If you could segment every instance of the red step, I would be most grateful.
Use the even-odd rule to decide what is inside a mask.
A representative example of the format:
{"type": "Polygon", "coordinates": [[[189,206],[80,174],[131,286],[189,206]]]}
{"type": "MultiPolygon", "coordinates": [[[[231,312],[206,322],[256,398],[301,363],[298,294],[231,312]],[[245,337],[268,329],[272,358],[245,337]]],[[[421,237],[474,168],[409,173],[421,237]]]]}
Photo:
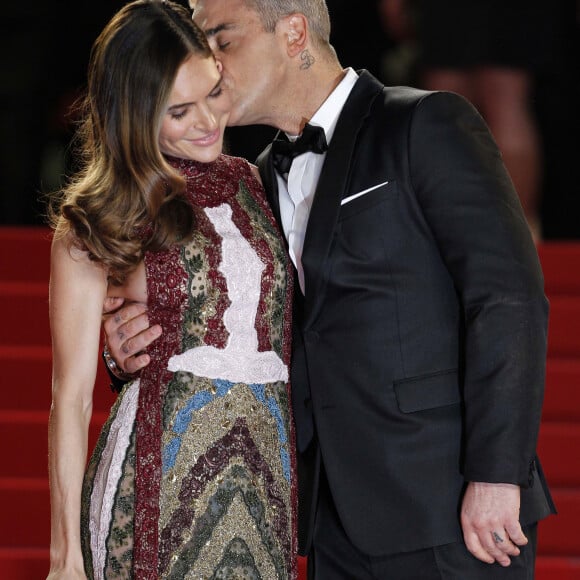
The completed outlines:
{"type": "Polygon", "coordinates": [[[545,280],[545,288],[548,295],[566,294],[569,295],[575,294],[580,296],[580,243],[576,242],[547,242],[539,245],[538,252],[545,280]]]}
{"type": "Polygon", "coordinates": [[[580,422],[553,422],[542,422],[538,444],[538,452],[547,480],[551,486],[564,487],[580,487],[580,422]]]}
{"type": "Polygon", "coordinates": [[[540,522],[538,536],[538,554],[549,556],[556,556],[580,558],[580,534],[578,530],[578,523],[580,519],[580,488],[570,489],[552,488],[551,492],[559,514],[551,516],[540,522]]]}
{"type": "MultiPolygon", "coordinates": [[[[47,346],[0,346],[0,369],[2,369],[2,383],[10,387],[5,388],[0,399],[0,410],[23,410],[46,411],[50,408],[51,400],[51,349],[47,346]]],[[[109,388],[110,382],[104,363],[100,361],[98,366],[94,392],[93,407],[95,412],[108,410],[116,396],[109,388]]]]}
{"type": "Polygon", "coordinates": [[[3,281],[13,281],[24,280],[34,282],[45,282],[49,280],[50,262],[51,231],[44,227],[0,227],[0,251],[1,277],[3,281]]]}
{"type": "Polygon", "coordinates": [[[580,558],[566,557],[554,557],[538,556],[536,562],[536,580],[580,580],[580,558]]]}
{"type": "Polygon", "coordinates": [[[542,413],[543,421],[580,421],[580,358],[563,358],[549,357],[547,361],[546,386],[542,413]]]}
{"type": "Polygon", "coordinates": [[[2,320],[0,327],[0,345],[51,345],[49,325],[48,282],[0,282],[0,313],[2,320]]]}
{"type": "MultiPolygon", "coordinates": [[[[49,569],[49,549],[34,549],[30,548],[22,549],[5,549],[0,549],[0,578],[7,580],[38,580],[46,577],[49,569]]],[[[298,562],[299,580],[306,580],[306,559],[298,556],[298,562]]]]}
{"type": "Polygon", "coordinates": [[[49,570],[49,548],[0,548],[0,578],[7,580],[37,580],[46,578],[49,570]]]}
{"type": "Polygon", "coordinates": [[[548,340],[548,357],[580,357],[580,296],[561,296],[557,295],[549,298],[550,302],[550,310],[548,340]]]}
{"type": "MultiPolygon", "coordinates": [[[[0,463],[0,478],[47,478],[48,450],[48,412],[22,411],[17,412],[1,411],[0,416],[0,441],[3,441],[3,457],[0,463]]],[[[107,417],[102,413],[94,413],[89,432],[89,450],[93,449],[102,425],[107,417]]]]}
{"type": "Polygon", "coordinates": [[[48,409],[51,401],[51,350],[49,346],[0,346],[0,367],[2,371],[2,379],[6,387],[3,391],[0,401],[0,408],[16,410],[20,409],[39,410],[48,409]]]}
{"type": "Polygon", "coordinates": [[[0,526],[0,547],[5,548],[48,548],[50,539],[50,509],[49,488],[47,478],[0,478],[0,503],[3,521],[9,523],[0,526]]]}

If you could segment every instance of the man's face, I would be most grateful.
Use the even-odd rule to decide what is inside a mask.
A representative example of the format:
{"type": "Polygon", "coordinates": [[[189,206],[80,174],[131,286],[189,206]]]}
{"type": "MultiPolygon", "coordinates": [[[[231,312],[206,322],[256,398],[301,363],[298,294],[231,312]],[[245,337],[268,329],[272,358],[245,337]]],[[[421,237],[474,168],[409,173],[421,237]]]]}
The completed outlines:
{"type": "Polygon", "coordinates": [[[244,0],[197,0],[193,19],[206,33],[213,51],[223,66],[224,86],[231,92],[232,109],[228,125],[271,124],[275,115],[274,97],[276,89],[280,87],[285,61],[285,53],[279,37],[275,32],[271,33],[265,31],[258,14],[247,6],[244,0]]]}

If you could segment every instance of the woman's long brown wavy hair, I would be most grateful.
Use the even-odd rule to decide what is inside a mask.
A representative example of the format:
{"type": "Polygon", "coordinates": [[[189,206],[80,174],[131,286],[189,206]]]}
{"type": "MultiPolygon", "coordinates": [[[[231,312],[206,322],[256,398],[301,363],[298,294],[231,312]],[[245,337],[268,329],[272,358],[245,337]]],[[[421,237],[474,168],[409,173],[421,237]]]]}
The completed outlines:
{"type": "Polygon", "coordinates": [[[88,252],[89,257],[107,267],[111,283],[121,283],[143,258],[144,251],[163,249],[190,236],[194,226],[193,211],[184,198],[185,181],[165,160],[159,148],[159,135],[162,118],[179,67],[193,54],[209,58],[213,55],[203,33],[192,21],[190,11],[175,2],[159,0],[136,0],[121,8],[103,30],[93,45],[88,70],[88,88],[81,104],[81,119],[75,139],[80,169],[69,180],[50,211],[50,220],[57,236],[69,236],[76,246],[88,252]]]}

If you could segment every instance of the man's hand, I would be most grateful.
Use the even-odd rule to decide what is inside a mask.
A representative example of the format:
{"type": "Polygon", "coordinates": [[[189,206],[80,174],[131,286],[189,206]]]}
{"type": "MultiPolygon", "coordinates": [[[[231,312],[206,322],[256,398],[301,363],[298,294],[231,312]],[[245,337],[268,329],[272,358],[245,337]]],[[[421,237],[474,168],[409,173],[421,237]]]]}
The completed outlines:
{"type": "Polygon", "coordinates": [[[520,487],[514,484],[470,482],[467,487],[462,506],[461,515],[461,523],[465,542],[468,549],[474,556],[482,561],[490,564],[497,562],[503,566],[509,566],[511,562],[510,556],[516,556],[520,554],[519,546],[525,546],[528,541],[522,530],[519,522],[520,500],[520,487]]]}
{"type": "Polygon", "coordinates": [[[123,298],[107,298],[104,305],[104,322],[103,326],[109,352],[119,368],[124,372],[132,374],[137,372],[149,364],[151,358],[143,351],[162,334],[162,329],[159,325],[149,326],[146,305],[141,303],[131,303],[125,306],[123,298]]]}

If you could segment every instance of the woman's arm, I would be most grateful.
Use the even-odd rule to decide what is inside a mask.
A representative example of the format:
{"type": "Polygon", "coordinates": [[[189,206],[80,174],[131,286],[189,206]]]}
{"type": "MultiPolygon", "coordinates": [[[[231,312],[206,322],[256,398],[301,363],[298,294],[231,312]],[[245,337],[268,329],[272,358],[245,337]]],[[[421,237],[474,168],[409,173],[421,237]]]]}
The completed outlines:
{"type": "Polygon", "coordinates": [[[49,469],[51,508],[51,559],[50,580],[85,578],[80,538],[81,489],[87,456],[88,430],[92,412],[92,397],[99,355],[102,305],[106,295],[107,283],[106,271],[102,266],[90,261],[84,253],[68,247],[66,240],[60,239],[53,242],[51,258],[50,301],[50,314],[53,361],[52,402],[49,423],[49,469]]]}

